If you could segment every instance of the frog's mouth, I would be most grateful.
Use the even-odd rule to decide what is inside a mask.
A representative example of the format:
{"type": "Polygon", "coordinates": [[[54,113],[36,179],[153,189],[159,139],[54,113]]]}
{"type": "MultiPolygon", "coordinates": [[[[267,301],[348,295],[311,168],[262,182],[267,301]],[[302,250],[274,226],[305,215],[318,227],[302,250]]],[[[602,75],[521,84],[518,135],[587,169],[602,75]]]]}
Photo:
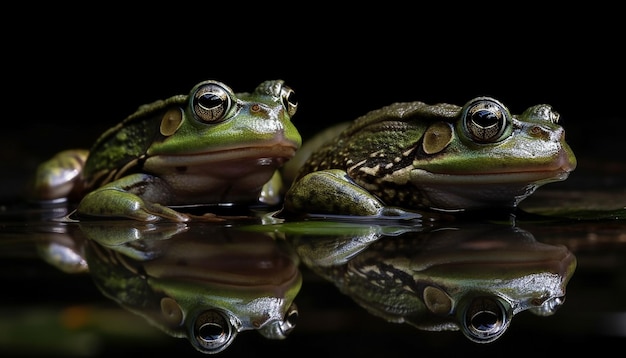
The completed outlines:
{"type": "Polygon", "coordinates": [[[286,290],[291,286],[298,283],[300,276],[297,266],[287,259],[273,256],[266,256],[255,253],[265,249],[256,247],[249,250],[247,255],[240,253],[247,251],[232,249],[232,253],[223,250],[231,250],[229,247],[225,249],[209,247],[208,251],[196,251],[200,252],[211,252],[211,254],[190,256],[172,254],[160,258],[153,263],[145,265],[145,269],[151,276],[162,280],[175,279],[180,282],[194,283],[200,286],[216,286],[229,287],[233,290],[249,290],[255,287],[259,289],[272,287],[276,290],[286,290]],[[263,264],[269,262],[273,264],[263,269],[259,269],[263,264]],[[187,265],[180,265],[180,261],[185,261],[187,265]]]}
{"type": "Polygon", "coordinates": [[[448,174],[442,173],[431,173],[421,169],[414,169],[411,174],[412,180],[421,185],[425,184],[446,185],[466,185],[479,184],[483,185],[516,184],[530,184],[541,185],[552,182],[558,181],[562,181],[568,178],[570,171],[560,170],[535,171],[517,172],[491,173],[448,174]]]}
{"type": "Polygon", "coordinates": [[[229,147],[215,148],[206,151],[202,151],[173,154],[161,154],[153,156],[148,159],[150,167],[162,167],[177,168],[181,171],[196,167],[216,166],[211,169],[217,172],[223,169],[216,165],[223,165],[229,167],[261,166],[275,168],[282,166],[285,162],[294,157],[298,146],[291,142],[285,140],[259,144],[252,143],[248,145],[241,145],[229,147]]]}
{"type": "Polygon", "coordinates": [[[486,185],[511,184],[521,183],[541,185],[546,183],[565,180],[576,167],[577,163],[575,157],[569,152],[565,150],[561,150],[553,162],[545,165],[529,166],[522,169],[514,168],[508,168],[499,167],[498,171],[488,172],[472,171],[460,173],[449,173],[425,170],[416,168],[411,171],[411,180],[419,184],[428,183],[435,185],[439,184],[446,185],[461,185],[482,184],[486,185]]]}
{"type": "Polygon", "coordinates": [[[562,153],[549,165],[539,165],[522,169],[512,168],[507,170],[500,168],[498,172],[481,172],[475,171],[467,173],[439,173],[417,168],[410,170],[409,180],[422,190],[428,198],[430,207],[437,210],[454,211],[460,211],[473,208],[499,206],[514,207],[531,194],[539,187],[545,184],[565,180],[576,167],[576,159],[572,156],[562,153]]]}

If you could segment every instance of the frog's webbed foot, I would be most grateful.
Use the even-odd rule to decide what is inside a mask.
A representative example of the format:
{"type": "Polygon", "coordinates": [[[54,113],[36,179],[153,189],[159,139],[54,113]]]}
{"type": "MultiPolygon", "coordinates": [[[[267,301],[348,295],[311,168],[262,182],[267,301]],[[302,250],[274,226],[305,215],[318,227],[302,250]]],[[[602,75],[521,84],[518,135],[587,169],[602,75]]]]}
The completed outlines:
{"type": "Polygon", "coordinates": [[[167,207],[163,205],[147,201],[134,194],[114,188],[101,188],[86,195],[79,204],[76,211],[79,216],[104,217],[117,217],[128,218],[141,221],[150,222],[165,220],[177,222],[185,222],[190,220],[189,216],[167,207]]]}

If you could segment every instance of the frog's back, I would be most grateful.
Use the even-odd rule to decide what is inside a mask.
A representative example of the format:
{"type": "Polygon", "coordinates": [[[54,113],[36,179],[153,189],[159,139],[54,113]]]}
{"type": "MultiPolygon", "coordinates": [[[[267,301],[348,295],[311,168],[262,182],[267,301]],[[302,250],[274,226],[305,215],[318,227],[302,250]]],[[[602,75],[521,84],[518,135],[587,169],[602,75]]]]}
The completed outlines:
{"type": "Polygon", "coordinates": [[[164,113],[173,106],[180,106],[186,104],[187,96],[183,95],[177,95],[164,100],[159,100],[152,103],[140,106],[137,111],[125,118],[122,122],[106,131],[94,144],[91,148],[83,171],[83,175],[88,187],[95,187],[100,186],[120,175],[141,167],[143,157],[151,144],[163,137],[159,130],[164,113]]]}
{"type": "MultiPolygon", "coordinates": [[[[400,151],[405,142],[414,145],[416,137],[421,137],[429,124],[435,121],[442,121],[454,122],[458,117],[461,107],[450,104],[441,104],[431,105],[418,101],[414,102],[398,102],[367,113],[351,122],[334,126],[335,136],[328,140],[316,150],[312,151],[300,169],[296,179],[308,173],[320,170],[331,169],[345,169],[360,157],[366,157],[383,148],[387,148],[394,143],[400,151]]],[[[322,135],[328,136],[328,132],[322,135]]],[[[317,140],[314,136],[313,140],[317,140]]]]}
{"type": "Polygon", "coordinates": [[[431,105],[420,101],[412,102],[397,102],[381,108],[373,110],[366,114],[354,120],[353,124],[346,130],[342,134],[343,137],[350,137],[359,132],[365,130],[373,131],[371,126],[378,125],[382,126],[391,122],[430,123],[435,120],[455,121],[458,117],[461,107],[451,104],[443,103],[431,105]]]}

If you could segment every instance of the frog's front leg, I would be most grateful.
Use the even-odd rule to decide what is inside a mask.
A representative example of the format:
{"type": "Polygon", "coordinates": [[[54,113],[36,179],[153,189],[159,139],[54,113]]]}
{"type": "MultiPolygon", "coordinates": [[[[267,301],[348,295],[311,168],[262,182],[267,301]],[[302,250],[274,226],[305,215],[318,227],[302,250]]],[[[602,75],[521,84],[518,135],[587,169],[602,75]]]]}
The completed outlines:
{"type": "Polygon", "coordinates": [[[396,218],[401,217],[408,218],[421,216],[415,213],[410,213],[399,208],[386,206],[382,201],[357,184],[343,170],[333,169],[313,172],[306,175],[293,184],[286,194],[284,207],[286,212],[312,214],[339,215],[346,215],[366,217],[391,217],[396,218]]]}
{"type": "Polygon", "coordinates": [[[170,192],[169,185],[159,178],[144,174],[132,174],[105,185],[87,194],[80,202],[77,208],[77,214],[96,217],[120,217],[129,218],[141,221],[149,221],[168,220],[178,222],[184,222],[190,220],[189,216],[178,212],[158,202],[166,202],[170,192]]]}

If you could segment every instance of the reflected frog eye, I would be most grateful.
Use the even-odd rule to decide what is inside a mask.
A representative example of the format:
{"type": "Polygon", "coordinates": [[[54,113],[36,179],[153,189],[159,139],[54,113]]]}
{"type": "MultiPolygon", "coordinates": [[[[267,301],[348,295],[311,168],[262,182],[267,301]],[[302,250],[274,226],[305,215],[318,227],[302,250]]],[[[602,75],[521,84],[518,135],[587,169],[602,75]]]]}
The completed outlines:
{"type": "Polygon", "coordinates": [[[293,116],[297,111],[298,101],[294,91],[288,86],[283,86],[281,89],[281,97],[283,105],[286,109],[289,116],[293,116]]]}
{"type": "Polygon", "coordinates": [[[214,123],[225,119],[231,106],[231,91],[226,87],[216,82],[207,82],[207,83],[200,85],[195,91],[192,98],[192,108],[195,118],[200,121],[206,123],[214,123]]]}
{"type": "Polygon", "coordinates": [[[495,100],[488,98],[478,98],[465,105],[462,118],[465,131],[471,139],[479,143],[489,143],[496,142],[500,140],[510,120],[508,110],[502,104],[495,100]]]}
{"type": "Polygon", "coordinates": [[[281,329],[281,333],[285,336],[291,332],[296,326],[299,315],[297,307],[293,302],[288,309],[286,313],[282,324],[280,328],[281,329]]]}
{"type": "Polygon", "coordinates": [[[460,319],[462,327],[463,334],[471,340],[475,342],[484,343],[488,343],[493,341],[500,337],[508,328],[511,316],[510,309],[507,309],[508,304],[498,298],[482,296],[473,298],[466,307],[462,310],[460,319]]]}
{"type": "Polygon", "coordinates": [[[194,323],[193,330],[193,344],[200,350],[207,353],[217,353],[228,347],[233,341],[237,332],[231,324],[227,314],[218,310],[207,310],[198,315],[194,323]]]}

